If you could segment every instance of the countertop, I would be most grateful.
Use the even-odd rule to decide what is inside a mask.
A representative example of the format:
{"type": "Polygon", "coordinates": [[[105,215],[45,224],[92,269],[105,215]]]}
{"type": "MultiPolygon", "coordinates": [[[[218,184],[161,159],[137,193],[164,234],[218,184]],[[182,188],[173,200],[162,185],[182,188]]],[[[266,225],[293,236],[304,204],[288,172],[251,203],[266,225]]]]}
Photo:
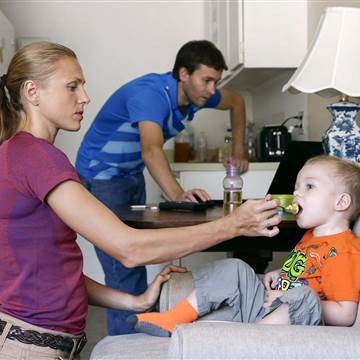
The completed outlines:
{"type": "MultiPolygon", "coordinates": [[[[194,162],[182,163],[175,163],[171,162],[170,164],[172,171],[225,171],[225,166],[221,163],[198,163],[194,162]]],[[[278,162],[249,162],[249,171],[257,171],[276,170],[279,164],[278,162]]]]}

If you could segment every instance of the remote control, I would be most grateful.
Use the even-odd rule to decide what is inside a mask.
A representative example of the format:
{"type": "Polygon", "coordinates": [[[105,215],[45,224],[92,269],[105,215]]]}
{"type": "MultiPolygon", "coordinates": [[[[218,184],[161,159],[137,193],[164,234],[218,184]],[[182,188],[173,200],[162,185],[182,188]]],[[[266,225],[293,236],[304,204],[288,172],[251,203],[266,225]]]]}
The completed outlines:
{"type": "Polygon", "coordinates": [[[160,202],[159,205],[159,209],[162,210],[168,210],[187,211],[205,211],[205,210],[213,205],[206,202],[200,203],[191,202],[179,201],[169,201],[165,202],[160,202]]]}

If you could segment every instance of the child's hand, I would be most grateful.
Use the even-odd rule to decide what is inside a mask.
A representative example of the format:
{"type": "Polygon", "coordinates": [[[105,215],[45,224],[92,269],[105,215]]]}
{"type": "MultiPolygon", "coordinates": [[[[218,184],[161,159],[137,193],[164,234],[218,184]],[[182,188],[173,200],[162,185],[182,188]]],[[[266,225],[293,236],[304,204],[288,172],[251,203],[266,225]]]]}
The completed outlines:
{"type": "Polygon", "coordinates": [[[161,270],[161,271],[155,278],[149,286],[145,292],[137,297],[138,306],[136,310],[140,311],[144,311],[152,307],[156,302],[159,296],[162,283],[163,283],[169,280],[172,272],[177,272],[184,273],[188,270],[184,267],[179,267],[173,264],[169,264],[161,270]]]}
{"type": "Polygon", "coordinates": [[[276,289],[275,288],[276,283],[280,275],[280,271],[279,270],[275,270],[265,274],[263,278],[263,283],[267,291],[276,289]]]}
{"type": "Polygon", "coordinates": [[[269,307],[276,298],[280,297],[283,293],[281,290],[267,290],[265,293],[265,297],[263,305],[264,309],[265,308],[269,307]]]}

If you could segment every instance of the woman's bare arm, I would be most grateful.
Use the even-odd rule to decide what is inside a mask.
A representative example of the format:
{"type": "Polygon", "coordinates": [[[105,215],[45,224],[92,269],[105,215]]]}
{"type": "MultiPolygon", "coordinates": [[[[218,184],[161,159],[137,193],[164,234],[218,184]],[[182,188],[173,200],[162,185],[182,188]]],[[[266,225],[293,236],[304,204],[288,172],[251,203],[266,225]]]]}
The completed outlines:
{"type": "Polygon", "coordinates": [[[86,276],[84,276],[86,288],[87,288],[89,304],[102,307],[126,310],[145,311],[154,305],[159,297],[162,284],[170,279],[172,272],[180,272],[184,273],[188,270],[183,267],[179,267],[172,264],[169,264],[160,271],[143,294],[137,295],[132,295],[103,285],[86,276]]]}
{"type": "Polygon", "coordinates": [[[140,230],[129,227],[119,220],[117,216],[91,194],[79,183],[69,180],[60,184],[49,193],[46,200],[48,204],[54,211],[68,226],[98,247],[110,255],[122,262],[125,266],[130,267],[153,263],[159,263],[181,257],[208,248],[225,240],[239,236],[275,236],[279,231],[276,225],[281,221],[276,209],[277,202],[269,196],[265,199],[248,201],[230,215],[212,222],[188,227],[165,229],[140,230]]]}

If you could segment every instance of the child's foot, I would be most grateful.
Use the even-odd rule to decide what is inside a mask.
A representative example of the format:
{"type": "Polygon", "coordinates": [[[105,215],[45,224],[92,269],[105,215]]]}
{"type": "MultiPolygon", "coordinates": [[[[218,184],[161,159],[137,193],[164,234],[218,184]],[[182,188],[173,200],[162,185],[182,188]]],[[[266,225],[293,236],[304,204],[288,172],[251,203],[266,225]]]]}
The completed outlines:
{"type": "Polygon", "coordinates": [[[198,313],[187,300],[183,300],[168,311],[163,313],[158,313],[154,312],[150,313],[145,313],[136,315],[132,315],[127,318],[128,327],[137,330],[135,331],[146,333],[150,335],[162,337],[170,337],[174,329],[177,324],[192,322],[198,318],[198,313]]]}
{"type": "Polygon", "coordinates": [[[153,319],[162,313],[143,313],[145,314],[134,315],[130,315],[127,319],[127,324],[130,329],[134,329],[139,332],[148,334],[153,336],[164,337],[171,337],[171,332],[154,323],[153,324],[153,319]]]}

